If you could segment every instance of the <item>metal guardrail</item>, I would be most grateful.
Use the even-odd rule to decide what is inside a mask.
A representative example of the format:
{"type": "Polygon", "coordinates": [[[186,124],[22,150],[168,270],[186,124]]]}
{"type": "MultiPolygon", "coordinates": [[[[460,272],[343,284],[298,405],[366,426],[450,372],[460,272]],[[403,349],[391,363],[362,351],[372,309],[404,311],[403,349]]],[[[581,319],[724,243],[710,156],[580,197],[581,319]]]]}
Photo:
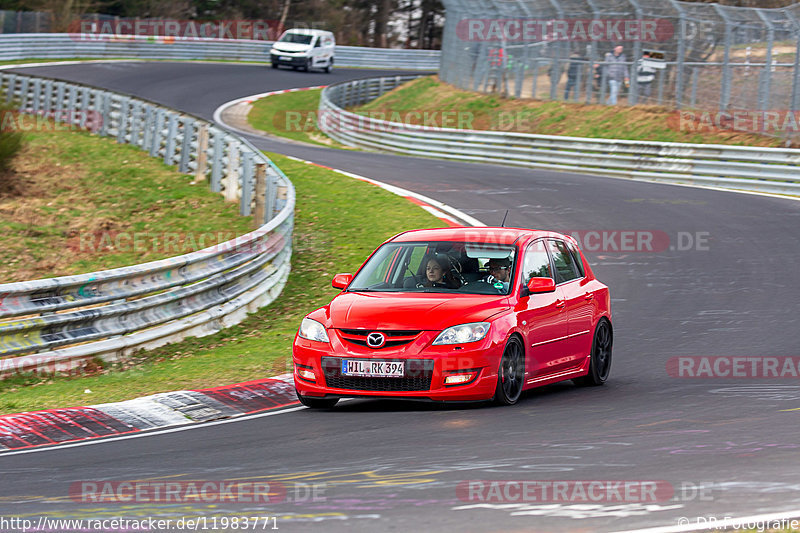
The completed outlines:
{"type": "MultiPolygon", "coordinates": [[[[0,61],[30,58],[47,59],[92,58],[126,58],[180,60],[218,60],[259,62],[268,63],[272,41],[254,40],[234,40],[201,38],[155,37],[121,35],[112,39],[107,35],[45,33],[41,34],[22,34],[0,35],[0,61]]],[[[438,70],[440,58],[439,50],[416,50],[369,48],[337,45],[335,51],[335,65],[345,67],[362,67],[419,70],[438,70]]]]}
{"type": "Polygon", "coordinates": [[[672,183],[684,183],[780,194],[800,194],[800,150],[792,149],[583,138],[494,131],[436,128],[378,120],[347,111],[343,108],[364,104],[414,76],[363,79],[331,85],[322,91],[319,107],[318,123],[319,129],[341,143],[366,149],[394,152],[427,157],[496,163],[534,168],[543,168],[633,178],[672,183]]]}
{"type": "Polygon", "coordinates": [[[191,335],[202,336],[238,322],[249,312],[272,301],[285,285],[290,266],[295,197],[294,187],[280,169],[246,140],[201,120],[142,100],[81,85],[37,77],[0,73],[0,95],[24,113],[43,116],[78,127],[87,127],[118,142],[134,145],[186,173],[195,175],[195,181],[208,181],[212,190],[224,194],[229,201],[239,201],[240,214],[248,216],[255,208],[256,230],[226,242],[188,254],[143,264],[79,275],[0,284],[0,374],[38,369],[67,369],[80,364],[81,359],[99,356],[111,361],[141,348],[152,348],[191,335]],[[33,352],[25,357],[6,357],[33,352]]]}

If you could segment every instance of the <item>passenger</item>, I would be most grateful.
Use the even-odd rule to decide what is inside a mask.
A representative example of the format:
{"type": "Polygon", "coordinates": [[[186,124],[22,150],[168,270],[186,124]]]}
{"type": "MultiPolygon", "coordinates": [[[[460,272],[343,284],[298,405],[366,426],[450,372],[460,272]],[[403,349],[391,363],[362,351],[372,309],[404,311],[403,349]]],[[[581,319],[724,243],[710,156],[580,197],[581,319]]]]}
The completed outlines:
{"type": "Polygon", "coordinates": [[[495,288],[504,292],[507,292],[510,284],[511,268],[511,259],[507,258],[492,258],[485,264],[490,274],[483,280],[488,283],[492,284],[495,288]]]}
{"type": "Polygon", "coordinates": [[[425,287],[437,287],[455,289],[459,288],[461,284],[458,280],[454,278],[450,272],[452,268],[448,257],[443,254],[436,254],[428,257],[425,263],[426,267],[426,280],[418,286],[425,287]]]}

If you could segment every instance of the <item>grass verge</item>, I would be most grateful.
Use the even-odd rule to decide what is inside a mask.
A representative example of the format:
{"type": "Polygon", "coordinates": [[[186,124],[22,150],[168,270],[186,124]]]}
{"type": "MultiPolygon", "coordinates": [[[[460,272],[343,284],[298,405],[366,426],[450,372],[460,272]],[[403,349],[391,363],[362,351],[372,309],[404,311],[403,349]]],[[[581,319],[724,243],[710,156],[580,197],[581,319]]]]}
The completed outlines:
{"type": "Polygon", "coordinates": [[[761,146],[780,146],[782,141],[774,138],[713,127],[708,123],[682,121],[678,112],[667,107],[654,105],[620,106],[592,105],[564,102],[506,98],[461,90],[440,81],[435,77],[423,77],[405,84],[369,103],[352,110],[375,118],[423,125],[426,116],[432,126],[582,137],[649,141],[727,144],[761,146]]]}
{"type": "MultiPolygon", "coordinates": [[[[699,121],[681,124],[679,112],[663,106],[643,105],[630,107],[597,105],[507,98],[461,90],[441,82],[435,77],[424,77],[405,84],[369,103],[349,110],[378,119],[437,127],[519,132],[580,137],[653,141],[762,146],[781,146],[782,142],[775,138],[716,128],[699,121]]],[[[275,95],[255,101],[247,122],[256,129],[287,138],[337,148],[347,148],[327,137],[316,126],[320,89],[275,95]]]]}
{"type": "Polygon", "coordinates": [[[259,99],[255,102],[247,117],[248,124],[255,129],[270,134],[294,140],[322,146],[346,149],[352,149],[333,140],[320,131],[317,126],[318,107],[321,89],[306,90],[279,94],[259,99]]]}
{"type": "Polygon", "coordinates": [[[275,154],[268,154],[295,184],[297,195],[292,272],[287,285],[277,301],[253,314],[240,324],[204,338],[192,338],[148,352],[143,352],[127,363],[105,368],[97,363],[94,374],[75,377],[41,377],[25,375],[0,382],[0,413],[94,404],[122,400],[159,392],[210,387],[261,378],[287,371],[291,357],[291,343],[301,318],[310,311],[328,302],[338,292],[330,286],[331,277],[338,272],[353,272],[376,246],[396,232],[413,228],[442,227],[441,221],[408,201],[367,183],[275,154]]]}
{"type": "Polygon", "coordinates": [[[0,195],[0,231],[3,235],[3,245],[0,249],[0,283],[82,273],[140,263],[186,253],[229,239],[252,230],[252,219],[239,216],[237,204],[225,202],[221,195],[211,192],[205,183],[193,184],[193,176],[184,175],[135,147],[114,142],[83,131],[66,130],[61,126],[28,117],[17,117],[23,124],[35,124],[37,129],[24,132],[23,149],[11,163],[11,174],[3,177],[14,185],[14,192],[0,195]]]}

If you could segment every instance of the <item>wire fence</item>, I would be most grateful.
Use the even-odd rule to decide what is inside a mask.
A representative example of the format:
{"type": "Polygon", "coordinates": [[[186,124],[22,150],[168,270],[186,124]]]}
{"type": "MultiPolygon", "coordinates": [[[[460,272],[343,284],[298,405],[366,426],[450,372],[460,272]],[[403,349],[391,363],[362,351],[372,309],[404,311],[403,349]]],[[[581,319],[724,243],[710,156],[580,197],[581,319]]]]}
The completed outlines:
{"type": "Polygon", "coordinates": [[[800,4],[778,9],[743,8],[668,0],[444,0],[446,11],[440,79],[464,89],[527,98],[624,105],[654,104],[676,108],[714,111],[706,117],[713,122],[741,119],[745,130],[785,137],[797,132],[797,113],[800,108],[800,4]]]}

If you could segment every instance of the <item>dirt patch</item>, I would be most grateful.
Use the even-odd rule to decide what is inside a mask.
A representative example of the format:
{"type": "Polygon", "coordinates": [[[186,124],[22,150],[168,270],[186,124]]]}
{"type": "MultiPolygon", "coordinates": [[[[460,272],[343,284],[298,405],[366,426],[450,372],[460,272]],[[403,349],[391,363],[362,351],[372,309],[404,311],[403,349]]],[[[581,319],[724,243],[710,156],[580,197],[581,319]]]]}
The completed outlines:
{"type": "Polygon", "coordinates": [[[3,245],[0,249],[0,283],[83,273],[160,259],[204,248],[248,231],[251,223],[247,218],[238,216],[238,205],[229,203],[200,185],[192,185],[192,178],[178,173],[142,152],[84,132],[39,131],[26,134],[25,143],[8,170],[14,175],[15,192],[0,195],[0,231],[3,235],[3,245]]]}

